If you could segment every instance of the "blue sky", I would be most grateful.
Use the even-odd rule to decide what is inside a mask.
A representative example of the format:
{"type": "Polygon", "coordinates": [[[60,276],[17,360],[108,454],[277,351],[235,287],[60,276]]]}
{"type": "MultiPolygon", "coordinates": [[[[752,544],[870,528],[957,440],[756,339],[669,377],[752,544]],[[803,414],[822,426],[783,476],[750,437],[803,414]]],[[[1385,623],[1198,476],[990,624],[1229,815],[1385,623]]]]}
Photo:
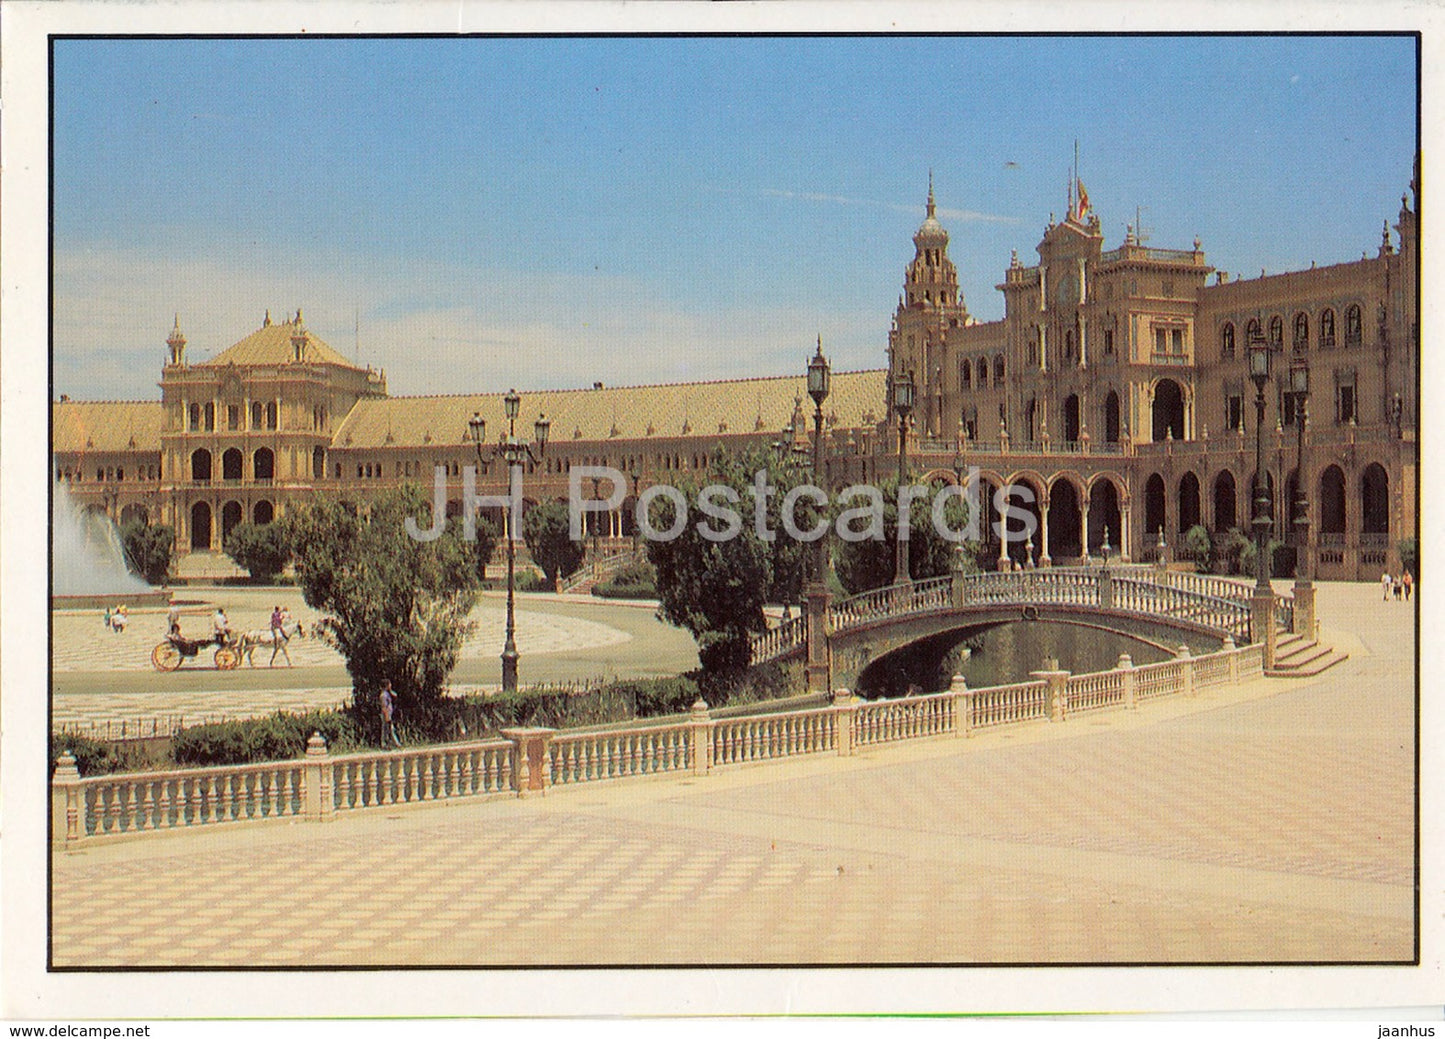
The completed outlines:
{"type": "Polygon", "coordinates": [[[1234,274],[1256,275],[1372,255],[1408,184],[1415,142],[1414,39],[1302,37],[379,39],[56,41],[54,70],[55,392],[82,398],[153,399],[173,314],[179,311],[193,361],[220,351],[273,315],[304,308],[309,328],[343,352],[386,369],[393,393],[672,381],[800,372],[819,332],[836,368],[879,367],[931,171],[968,307],[984,321],[1003,315],[997,284],[1013,250],[1028,264],[1051,213],[1062,216],[1073,151],[1111,249],[1140,210],[1153,245],[1186,248],[1198,234],[1211,263],[1234,274]]]}

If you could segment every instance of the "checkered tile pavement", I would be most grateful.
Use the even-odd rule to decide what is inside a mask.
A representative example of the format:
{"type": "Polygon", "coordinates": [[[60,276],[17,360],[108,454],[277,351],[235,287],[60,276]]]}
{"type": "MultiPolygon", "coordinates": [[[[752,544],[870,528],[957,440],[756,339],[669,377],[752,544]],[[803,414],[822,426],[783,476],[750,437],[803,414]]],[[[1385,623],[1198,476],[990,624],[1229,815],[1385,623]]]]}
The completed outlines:
{"type": "Polygon", "coordinates": [[[1413,957],[1413,707],[1409,640],[1379,617],[1364,620],[1350,661],[1315,680],[1258,682],[1244,695],[1205,694],[1192,701],[977,736],[874,749],[859,755],[556,790],[545,796],[360,813],[327,825],[297,824],[145,838],[54,856],[52,962],[61,967],[916,963],[1400,961],[1413,957]],[[1361,673],[1370,673],[1368,709],[1361,708],[1361,673]]]}

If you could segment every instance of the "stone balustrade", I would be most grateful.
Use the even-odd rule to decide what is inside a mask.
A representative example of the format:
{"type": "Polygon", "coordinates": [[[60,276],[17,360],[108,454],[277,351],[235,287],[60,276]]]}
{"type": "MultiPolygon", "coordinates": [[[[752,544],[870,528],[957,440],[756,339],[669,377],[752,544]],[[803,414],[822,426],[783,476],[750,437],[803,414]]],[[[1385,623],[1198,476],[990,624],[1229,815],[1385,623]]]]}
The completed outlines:
{"type": "Polygon", "coordinates": [[[158,831],[277,821],[323,822],[354,810],[490,796],[544,793],[549,787],[671,773],[705,775],[715,769],[820,754],[851,755],[861,748],[914,739],[972,736],[976,731],[1031,722],[1064,722],[1073,714],[1133,708],[1142,701],[1182,695],[1263,676],[1262,646],[1235,647],[1230,640],[1219,652],[1194,657],[1183,646],[1175,659],[1135,668],[1126,653],[1109,671],[1075,676],[1056,669],[1036,672],[1034,681],[971,690],[960,676],[944,692],[867,702],[837,690],[829,707],[716,720],[700,700],[685,720],[577,731],[530,728],[505,730],[503,739],[331,756],[321,735],[313,735],[302,760],[82,778],[70,753],[62,754],[52,779],[52,841],[68,849],[99,840],[158,831]]]}

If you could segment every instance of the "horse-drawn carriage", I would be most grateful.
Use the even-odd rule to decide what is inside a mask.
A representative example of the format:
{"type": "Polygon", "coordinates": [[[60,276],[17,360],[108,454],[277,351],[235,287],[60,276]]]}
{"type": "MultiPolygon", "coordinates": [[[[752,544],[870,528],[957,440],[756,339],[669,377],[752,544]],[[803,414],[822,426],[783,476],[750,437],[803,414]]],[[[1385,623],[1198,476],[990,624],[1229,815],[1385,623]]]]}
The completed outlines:
{"type": "Polygon", "coordinates": [[[216,670],[232,670],[239,666],[241,658],[238,637],[232,633],[215,633],[205,638],[190,639],[177,634],[170,634],[152,650],[151,659],[153,665],[158,671],[168,672],[177,670],[186,659],[198,656],[201,651],[210,646],[216,646],[213,658],[216,670]]]}

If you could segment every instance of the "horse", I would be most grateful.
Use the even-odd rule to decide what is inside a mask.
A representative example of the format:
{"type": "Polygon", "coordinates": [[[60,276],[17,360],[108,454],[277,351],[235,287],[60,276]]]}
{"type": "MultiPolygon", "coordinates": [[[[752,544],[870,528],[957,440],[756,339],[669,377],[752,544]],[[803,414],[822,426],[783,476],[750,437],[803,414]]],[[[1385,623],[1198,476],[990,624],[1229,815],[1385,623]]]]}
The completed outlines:
{"type": "Polygon", "coordinates": [[[268,645],[272,646],[272,655],[268,666],[273,666],[278,652],[285,656],[288,667],[294,666],[287,650],[287,644],[292,637],[305,637],[304,628],[299,620],[287,620],[281,627],[281,638],[277,638],[276,630],[271,628],[253,630],[245,633],[241,636],[238,647],[240,654],[246,658],[248,666],[255,667],[252,655],[256,647],[268,645]]]}

